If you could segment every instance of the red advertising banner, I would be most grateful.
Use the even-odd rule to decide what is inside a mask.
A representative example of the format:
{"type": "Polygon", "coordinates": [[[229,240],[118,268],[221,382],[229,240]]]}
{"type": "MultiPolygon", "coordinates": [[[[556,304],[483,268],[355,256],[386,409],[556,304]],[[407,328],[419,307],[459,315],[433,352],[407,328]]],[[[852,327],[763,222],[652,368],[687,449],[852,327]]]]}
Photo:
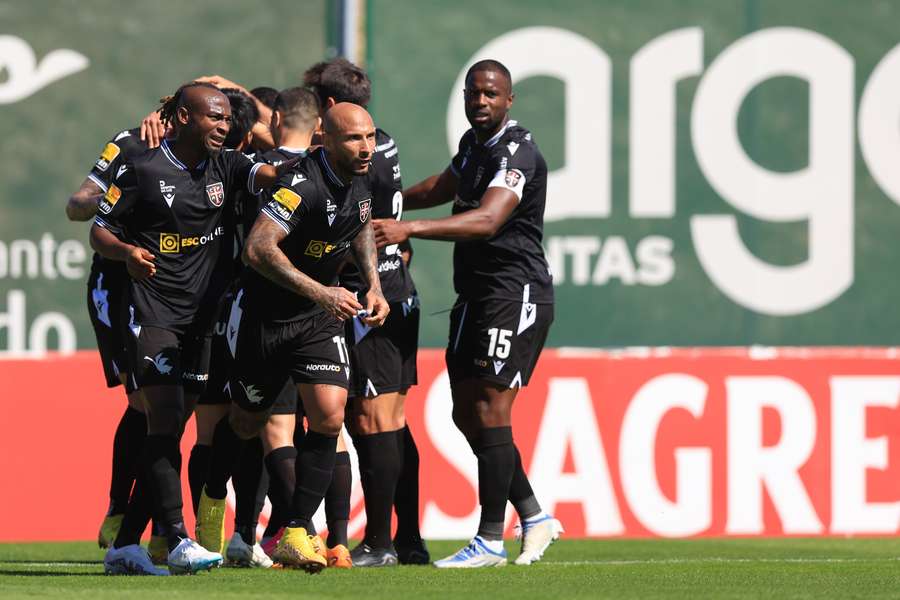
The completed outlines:
{"type": "MultiPolygon", "coordinates": [[[[651,349],[615,352],[553,350],[544,353],[529,387],[521,392],[514,413],[514,437],[540,502],[563,522],[569,537],[895,535],[900,529],[900,376],[895,349],[698,348],[694,349],[651,349]]],[[[112,437],[125,403],[121,389],[106,390],[95,352],[80,352],[72,356],[0,362],[0,541],[93,539],[106,507],[112,437]]],[[[420,351],[420,382],[407,399],[407,415],[421,453],[421,520],[425,538],[463,538],[475,532],[478,518],[476,462],[465,441],[452,424],[449,386],[440,351],[420,351]]],[[[354,487],[350,534],[359,535],[366,520],[357,476],[354,487]]],[[[191,426],[182,447],[187,453],[194,436],[191,426]]],[[[516,524],[510,509],[509,526],[516,524]]]]}

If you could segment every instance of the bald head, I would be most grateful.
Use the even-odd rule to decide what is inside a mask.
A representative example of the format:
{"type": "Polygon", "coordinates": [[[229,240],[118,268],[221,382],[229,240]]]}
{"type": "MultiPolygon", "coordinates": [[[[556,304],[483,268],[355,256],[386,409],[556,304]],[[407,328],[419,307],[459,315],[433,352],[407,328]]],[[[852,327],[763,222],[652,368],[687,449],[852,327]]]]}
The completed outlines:
{"type": "Polygon", "coordinates": [[[375,147],[375,128],[372,118],[366,110],[358,105],[347,103],[338,103],[325,113],[323,125],[323,145],[338,175],[347,183],[353,176],[364,175],[368,172],[369,164],[375,147]]]}
{"type": "Polygon", "coordinates": [[[374,129],[374,125],[372,119],[367,110],[357,105],[345,102],[337,104],[327,111],[324,117],[323,128],[326,133],[336,133],[350,130],[355,128],[374,129]]]}
{"type": "Polygon", "coordinates": [[[179,139],[191,145],[195,145],[211,155],[219,152],[231,127],[232,116],[230,103],[226,95],[212,85],[195,83],[183,87],[177,97],[176,127],[179,139]]]}

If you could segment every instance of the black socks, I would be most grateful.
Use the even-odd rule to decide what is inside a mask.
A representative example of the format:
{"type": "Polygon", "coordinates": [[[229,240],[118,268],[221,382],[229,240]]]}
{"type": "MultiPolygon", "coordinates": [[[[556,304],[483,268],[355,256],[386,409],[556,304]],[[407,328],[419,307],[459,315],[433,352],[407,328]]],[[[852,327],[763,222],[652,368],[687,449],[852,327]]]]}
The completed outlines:
{"type": "Polygon", "coordinates": [[[398,447],[402,466],[394,496],[394,506],[397,516],[397,530],[395,535],[396,539],[407,542],[418,542],[421,538],[419,527],[419,466],[420,460],[418,450],[414,439],[407,424],[403,429],[396,431],[398,447]]]}
{"type": "Polygon", "coordinates": [[[113,442],[112,467],[112,474],[109,494],[110,498],[109,515],[125,513],[137,474],[139,461],[147,433],[147,421],[144,414],[128,405],[122,416],[116,430],[113,442]]]}
{"type": "Polygon", "coordinates": [[[226,485],[239,459],[245,443],[233,430],[229,422],[229,416],[224,416],[216,426],[213,438],[213,450],[208,475],[205,486],[207,495],[211,498],[222,499],[226,497],[227,493],[226,485]]]}
{"type": "Polygon", "coordinates": [[[476,444],[476,454],[478,461],[479,489],[479,498],[482,508],[478,535],[489,540],[498,540],[502,539],[505,510],[515,469],[516,459],[516,452],[513,444],[511,427],[482,428],[476,444]]]}
{"type": "Polygon", "coordinates": [[[337,436],[330,436],[310,430],[306,434],[303,448],[296,461],[296,484],[293,497],[290,526],[309,528],[312,517],[325,495],[331,482],[334,467],[337,442],[337,436]]]}
{"type": "Polygon", "coordinates": [[[354,437],[354,444],[359,458],[360,478],[364,493],[367,519],[365,538],[365,543],[374,548],[389,548],[391,544],[391,518],[394,496],[401,469],[401,457],[398,441],[398,431],[391,431],[367,435],[358,435],[354,437]]]}
{"type": "Polygon", "coordinates": [[[350,458],[348,451],[336,452],[335,463],[331,483],[325,496],[325,510],[328,531],[327,546],[331,548],[340,545],[348,546],[347,530],[350,513],[350,498],[352,490],[352,474],[350,458]]]}
{"type": "Polygon", "coordinates": [[[272,512],[264,536],[269,537],[274,536],[277,531],[287,523],[291,510],[291,506],[295,484],[295,465],[298,452],[294,446],[285,446],[272,450],[265,458],[265,465],[269,475],[269,484],[268,495],[272,504],[272,512]]]}
{"type": "Polygon", "coordinates": [[[246,543],[251,545],[256,542],[256,527],[261,506],[258,499],[264,471],[263,464],[263,447],[261,438],[257,437],[245,442],[243,451],[232,477],[235,494],[235,531],[239,533],[246,543]]]}
{"type": "Polygon", "coordinates": [[[196,515],[198,508],[201,493],[208,477],[210,461],[212,456],[212,446],[207,445],[195,444],[191,450],[188,465],[188,477],[194,514],[196,515]]]}

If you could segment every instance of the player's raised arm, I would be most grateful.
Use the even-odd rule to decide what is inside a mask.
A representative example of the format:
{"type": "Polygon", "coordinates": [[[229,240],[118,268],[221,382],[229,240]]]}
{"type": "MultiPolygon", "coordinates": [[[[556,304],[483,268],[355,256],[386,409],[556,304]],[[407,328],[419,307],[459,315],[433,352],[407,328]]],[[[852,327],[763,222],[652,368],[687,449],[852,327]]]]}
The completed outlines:
{"type": "Polygon", "coordinates": [[[328,312],[340,320],[354,317],[362,307],[351,292],[341,287],[327,287],[297,270],[278,245],[288,234],[284,228],[263,213],[257,219],[247,239],[243,256],[244,262],[258,272],[275,283],[299,295],[312,299],[328,312]]]}
{"type": "Polygon", "coordinates": [[[363,227],[352,242],[352,248],[358,269],[363,276],[368,288],[366,296],[366,310],[368,314],[362,319],[368,326],[381,327],[390,312],[389,306],[383,295],[377,267],[377,250],[375,242],[374,230],[370,219],[363,227]]]}

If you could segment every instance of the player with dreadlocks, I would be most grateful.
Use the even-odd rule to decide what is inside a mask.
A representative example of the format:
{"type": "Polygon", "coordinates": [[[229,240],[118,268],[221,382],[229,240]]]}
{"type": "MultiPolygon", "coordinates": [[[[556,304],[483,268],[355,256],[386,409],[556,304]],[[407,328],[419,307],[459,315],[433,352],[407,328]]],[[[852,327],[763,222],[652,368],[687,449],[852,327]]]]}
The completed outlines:
{"type": "Polygon", "coordinates": [[[205,549],[188,537],[182,515],[180,435],[208,376],[211,333],[218,299],[228,285],[234,220],[229,218],[235,190],[245,186],[252,193],[272,184],[280,174],[293,166],[292,161],[277,168],[253,162],[241,153],[222,149],[233,122],[229,99],[212,84],[195,82],[182,86],[160,108],[160,119],[173,126],[172,137],[163,141],[160,147],[126,159],[100,202],[91,234],[91,246],[106,259],[124,262],[131,280],[127,283],[130,334],[126,338],[136,383],[144,393],[148,430],[138,469],[138,486],[148,486],[153,498],[135,494],[128,506],[118,536],[104,559],[106,572],[116,574],[167,574],[154,566],[138,543],[150,513],[157,515],[169,549],[168,562],[171,573],[193,572],[221,565],[222,555],[205,549]]]}

